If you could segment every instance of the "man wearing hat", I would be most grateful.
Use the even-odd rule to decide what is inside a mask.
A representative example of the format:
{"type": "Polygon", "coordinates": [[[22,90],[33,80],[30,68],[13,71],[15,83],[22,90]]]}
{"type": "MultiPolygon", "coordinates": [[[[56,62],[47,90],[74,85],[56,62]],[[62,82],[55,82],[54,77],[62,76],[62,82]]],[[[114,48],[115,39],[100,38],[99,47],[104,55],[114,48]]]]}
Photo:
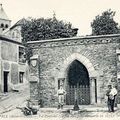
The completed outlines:
{"type": "Polygon", "coordinates": [[[108,98],[107,102],[108,110],[110,113],[111,111],[111,103],[110,94],[112,87],[111,85],[108,85],[108,89],[106,93],[106,95],[108,98]]]}
{"type": "Polygon", "coordinates": [[[60,84],[60,89],[58,89],[58,94],[57,92],[58,96],[58,109],[63,109],[64,101],[64,96],[66,93],[64,89],[63,88],[63,84],[60,84]]]}
{"type": "Polygon", "coordinates": [[[112,85],[108,85],[108,89],[106,94],[108,97],[108,101],[107,105],[108,103],[108,108],[109,112],[114,112],[114,110],[115,98],[117,94],[117,90],[114,85],[112,89],[112,85]]]}
{"type": "Polygon", "coordinates": [[[111,101],[111,111],[114,112],[115,101],[117,93],[117,88],[116,90],[117,86],[115,85],[113,85],[113,86],[110,93],[109,94],[111,101]]]}

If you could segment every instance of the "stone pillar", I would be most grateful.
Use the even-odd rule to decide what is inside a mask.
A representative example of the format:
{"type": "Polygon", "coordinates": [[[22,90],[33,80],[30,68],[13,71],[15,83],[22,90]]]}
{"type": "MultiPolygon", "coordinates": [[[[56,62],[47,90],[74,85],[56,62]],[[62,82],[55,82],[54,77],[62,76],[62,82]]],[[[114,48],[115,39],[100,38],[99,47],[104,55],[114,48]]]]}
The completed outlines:
{"type": "Polygon", "coordinates": [[[96,104],[98,102],[97,99],[97,79],[95,78],[90,78],[90,92],[91,104],[96,104]]]}
{"type": "MultiPolygon", "coordinates": [[[[30,83],[30,99],[34,101],[34,100],[38,100],[38,88],[37,85],[39,83],[35,80],[31,80],[30,83]]],[[[33,78],[35,77],[30,76],[33,78]]]]}
{"type": "Polygon", "coordinates": [[[91,104],[95,104],[95,89],[94,78],[90,78],[90,92],[91,104]]]}
{"type": "Polygon", "coordinates": [[[38,55],[35,55],[31,57],[30,60],[30,74],[29,78],[30,86],[30,99],[33,103],[37,104],[36,103],[38,104],[39,98],[39,67],[38,69],[39,64],[38,59],[38,55]]]}

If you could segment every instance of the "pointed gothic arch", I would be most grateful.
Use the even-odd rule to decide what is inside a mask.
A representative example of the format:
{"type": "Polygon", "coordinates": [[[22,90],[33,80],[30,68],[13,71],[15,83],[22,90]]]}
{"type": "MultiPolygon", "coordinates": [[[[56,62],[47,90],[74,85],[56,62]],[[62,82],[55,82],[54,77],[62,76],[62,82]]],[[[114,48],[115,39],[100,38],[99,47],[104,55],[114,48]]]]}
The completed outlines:
{"type": "Polygon", "coordinates": [[[75,85],[79,84],[80,85],[89,86],[90,82],[89,84],[89,74],[85,66],[79,61],[75,59],[69,66],[67,70],[67,76],[68,84],[71,85],[75,85]]]}
{"type": "Polygon", "coordinates": [[[59,68],[61,68],[58,76],[61,77],[65,77],[66,75],[66,71],[69,66],[74,60],[78,60],[79,61],[85,66],[88,71],[89,75],[89,77],[96,77],[97,75],[97,74],[96,70],[95,70],[93,65],[90,60],[86,57],[78,53],[73,53],[72,55],[65,59],[61,67],[59,68]]]}
{"type": "Polygon", "coordinates": [[[73,53],[72,55],[65,59],[62,65],[60,66],[59,64],[60,71],[59,69],[58,75],[58,79],[61,78],[63,78],[65,80],[64,83],[64,84],[68,84],[67,83],[65,79],[67,78],[67,71],[72,62],[76,60],[83,64],[87,70],[89,75],[90,83],[90,100],[91,102],[89,103],[93,104],[97,103],[97,82],[96,80],[98,75],[97,72],[94,67],[90,60],[86,57],[85,56],[78,53],[73,53]]]}

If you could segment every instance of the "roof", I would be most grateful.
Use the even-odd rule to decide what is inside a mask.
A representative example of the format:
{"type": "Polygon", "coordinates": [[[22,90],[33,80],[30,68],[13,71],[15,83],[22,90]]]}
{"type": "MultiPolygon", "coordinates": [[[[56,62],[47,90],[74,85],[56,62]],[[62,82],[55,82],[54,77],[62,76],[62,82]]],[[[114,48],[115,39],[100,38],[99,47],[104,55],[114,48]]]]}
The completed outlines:
{"type": "Polygon", "coordinates": [[[0,19],[9,20],[9,19],[2,6],[2,4],[0,4],[0,19]]]}
{"type": "Polygon", "coordinates": [[[10,42],[16,44],[22,45],[22,43],[14,40],[4,35],[0,35],[0,41],[5,41],[10,42]]]}
{"type": "Polygon", "coordinates": [[[15,26],[19,26],[20,24],[20,26],[26,23],[26,19],[24,18],[21,19],[13,25],[10,29],[14,28],[15,26]]]}

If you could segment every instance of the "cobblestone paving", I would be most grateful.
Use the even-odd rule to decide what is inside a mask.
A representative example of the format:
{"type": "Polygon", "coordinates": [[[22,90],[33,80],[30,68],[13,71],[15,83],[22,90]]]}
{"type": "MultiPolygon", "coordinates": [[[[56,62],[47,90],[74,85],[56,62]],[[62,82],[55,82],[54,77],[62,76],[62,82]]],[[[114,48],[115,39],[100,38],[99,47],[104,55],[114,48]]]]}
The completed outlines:
{"type": "Polygon", "coordinates": [[[20,104],[23,104],[24,100],[25,102],[27,98],[28,99],[30,95],[29,94],[29,86],[26,86],[23,88],[24,89],[19,92],[12,92],[8,93],[0,98],[0,113],[2,113],[6,111],[10,110],[14,108],[20,104]]]}

